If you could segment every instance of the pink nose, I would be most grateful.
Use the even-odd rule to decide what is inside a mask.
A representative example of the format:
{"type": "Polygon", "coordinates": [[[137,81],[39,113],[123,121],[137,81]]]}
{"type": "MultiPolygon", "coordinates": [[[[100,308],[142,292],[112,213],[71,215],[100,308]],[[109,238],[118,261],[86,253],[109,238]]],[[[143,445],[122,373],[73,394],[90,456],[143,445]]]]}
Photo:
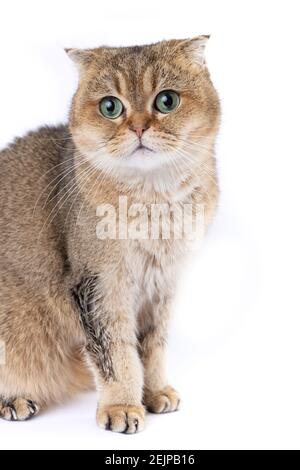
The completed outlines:
{"type": "Polygon", "coordinates": [[[129,128],[136,133],[139,139],[140,138],[141,138],[144,132],[147,128],[146,126],[142,127],[144,126],[133,126],[129,128]]]}
{"type": "Polygon", "coordinates": [[[135,131],[138,137],[141,138],[143,133],[145,129],[143,128],[136,128],[135,131]]]}

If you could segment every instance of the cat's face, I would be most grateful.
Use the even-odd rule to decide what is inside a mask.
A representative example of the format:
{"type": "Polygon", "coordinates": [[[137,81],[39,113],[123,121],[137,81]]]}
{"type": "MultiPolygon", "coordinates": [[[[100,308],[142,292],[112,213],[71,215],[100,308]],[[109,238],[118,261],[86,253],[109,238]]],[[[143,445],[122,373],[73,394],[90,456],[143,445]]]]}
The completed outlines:
{"type": "Polygon", "coordinates": [[[95,167],[115,175],[133,172],[143,174],[158,171],[169,166],[175,172],[196,165],[205,149],[209,147],[216,134],[219,118],[219,104],[217,95],[210,80],[203,56],[206,37],[202,36],[191,40],[180,40],[166,41],[148,46],[124,48],[102,48],[90,50],[68,50],[69,55],[79,65],[80,73],[79,87],[73,101],[70,122],[70,128],[76,145],[80,151],[95,167]]]}

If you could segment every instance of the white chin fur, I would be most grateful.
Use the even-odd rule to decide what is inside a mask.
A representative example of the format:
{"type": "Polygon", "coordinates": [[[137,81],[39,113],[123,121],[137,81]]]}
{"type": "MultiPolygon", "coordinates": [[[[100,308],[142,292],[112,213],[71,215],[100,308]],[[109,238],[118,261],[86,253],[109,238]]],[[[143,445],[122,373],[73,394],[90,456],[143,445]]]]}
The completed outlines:
{"type": "Polygon", "coordinates": [[[129,156],[122,158],[117,158],[110,155],[106,155],[95,152],[85,153],[86,157],[94,167],[105,173],[114,177],[120,182],[133,186],[141,183],[145,185],[145,188],[153,189],[158,192],[172,191],[180,186],[181,182],[188,176],[188,171],[186,167],[179,172],[178,170],[180,159],[177,155],[160,154],[142,149],[129,156]],[[175,165],[170,162],[175,161],[175,165]]]}
{"type": "Polygon", "coordinates": [[[146,149],[138,149],[132,154],[128,156],[122,158],[122,157],[117,158],[110,155],[88,154],[87,156],[90,162],[96,167],[104,171],[111,170],[115,172],[119,170],[134,170],[138,172],[145,173],[158,169],[170,162],[167,155],[160,154],[146,149]]]}
{"type": "Polygon", "coordinates": [[[152,170],[160,167],[167,163],[167,157],[157,153],[151,151],[146,149],[138,149],[131,155],[125,158],[119,162],[120,166],[124,168],[129,168],[144,171],[152,170]]]}

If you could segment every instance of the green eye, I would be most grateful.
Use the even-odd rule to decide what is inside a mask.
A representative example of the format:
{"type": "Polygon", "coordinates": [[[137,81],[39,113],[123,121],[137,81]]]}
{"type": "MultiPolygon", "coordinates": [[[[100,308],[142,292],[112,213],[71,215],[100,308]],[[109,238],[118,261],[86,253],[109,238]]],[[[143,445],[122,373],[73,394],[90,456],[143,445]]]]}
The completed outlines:
{"type": "Polygon", "coordinates": [[[155,108],[160,112],[165,114],[169,113],[177,108],[180,102],[180,98],[178,94],[175,92],[171,90],[165,90],[167,91],[163,91],[158,94],[155,100],[155,108]]]}
{"type": "Polygon", "coordinates": [[[115,119],[119,117],[122,114],[123,110],[123,105],[121,101],[117,98],[112,96],[107,96],[102,99],[99,104],[99,109],[101,114],[105,117],[109,119],[115,119]]]}

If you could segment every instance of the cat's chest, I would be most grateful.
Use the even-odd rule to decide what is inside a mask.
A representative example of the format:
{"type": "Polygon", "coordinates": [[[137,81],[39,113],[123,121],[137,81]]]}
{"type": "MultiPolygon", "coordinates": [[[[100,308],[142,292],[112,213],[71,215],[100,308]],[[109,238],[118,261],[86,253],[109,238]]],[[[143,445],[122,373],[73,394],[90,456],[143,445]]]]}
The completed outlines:
{"type": "Polygon", "coordinates": [[[142,297],[137,299],[141,301],[146,297],[152,300],[163,291],[167,292],[172,289],[178,266],[182,258],[182,251],[180,248],[181,243],[172,243],[168,240],[143,240],[133,243],[126,258],[127,267],[136,287],[137,295],[142,297]]]}

